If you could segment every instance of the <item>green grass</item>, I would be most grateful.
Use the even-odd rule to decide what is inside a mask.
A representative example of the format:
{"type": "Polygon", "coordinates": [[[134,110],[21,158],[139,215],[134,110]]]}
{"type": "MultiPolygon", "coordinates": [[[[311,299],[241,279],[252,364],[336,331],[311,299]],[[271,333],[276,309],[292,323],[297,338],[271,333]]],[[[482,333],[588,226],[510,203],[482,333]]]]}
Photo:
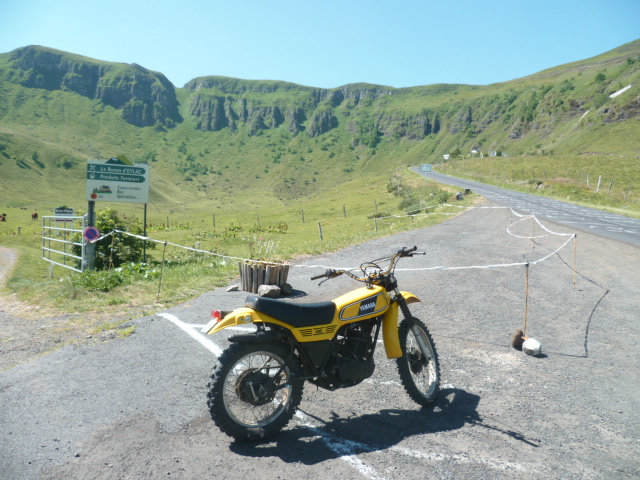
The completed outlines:
{"type": "MultiPolygon", "coordinates": [[[[450,217],[439,215],[408,216],[378,219],[376,232],[376,201],[380,215],[402,214],[401,199],[388,189],[389,178],[380,176],[353,180],[293,205],[242,210],[228,209],[216,214],[216,225],[214,229],[212,214],[194,207],[179,215],[171,214],[168,227],[164,217],[150,216],[155,225],[148,230],[148,236],[160,242],[155,250],[149,250],[149,262],[156,263],[156,271],[165,262],[161,280],[156,276],[150,279],[132,278],[126,283],[105,292],[88,288],[73,280],[78,274],[58,266],[53,268],[54,276],[50,278],[50,264],[42,259],[38,222],[31,222],[29,211],[12,208],[8,212],[9,222],[0,223],[0,243],[20,250],[20,262],[8,284],[8,290],[29,303],[38,305],[48,313],[73,312],[90,312],[100,318],[110,314],[120,317],[137,317],[167,306],[183,302],[213,288],[225,285],[238,276],[237,259],[228,257],[263,259],[293,262],[301,255],[320,254],[402,231],[436,224],[450,217]],[[164,241],[217,254],[196,252],[172,245],[164,246],[164,241]],[[324,239],[320,239],[319,224],[321,225],[324,239]]],[[[413,188],[416,196],[424,195],[423,207],[435,204],[427,195],[442,191],[410,171],[400,170],[396,179],[413,188]]],[[[410,205],[409,210],[417,210],[417,206],[410,205]]],[[[355,263],[367,259],[354,259],[355,263]]]]}

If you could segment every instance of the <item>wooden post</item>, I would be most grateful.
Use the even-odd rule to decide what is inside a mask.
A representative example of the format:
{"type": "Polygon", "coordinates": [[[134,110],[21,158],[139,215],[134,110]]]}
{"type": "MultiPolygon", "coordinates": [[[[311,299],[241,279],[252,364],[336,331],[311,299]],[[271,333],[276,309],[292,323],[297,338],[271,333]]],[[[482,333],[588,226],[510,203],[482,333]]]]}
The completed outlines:
{"type": "Polygon", "coordinates": [[[215,230],[216,226],[216,215],[214,212],[213,217],[213,227],[215,230]]]}
{"type": "Polygon", "coordinates": [[[319,232],[321,241],[323,241],[324,240],[323,236],[323,232],[321,222],[318,222],[319,232]]]}
{"type": "Polygon", "coordinates": [[[596,192],[599,193],[600,185],[601,185],[602,175],[600,175],[598,180],[597,189],[596,187],[596,192]]]}
{"type": "Polygon", "coordinates": [[[305,218],[304,209],[301,210],[302,223],[305,223],[305,218]]]}
{"type": "Polygon", "coordinates": [[[256,293],[260,285],[262,285],[265,283],[264,280],[265,270],[261,264],[256,264],[257,274],[256,276],[257,278],[256,292],[253,293],[256,293]]]}
{"type": "Polygon", "coordinates": [[[378,232],[378,219],[376,216],[375,221],[375,231],[378,232]]]}
{"type": "Polygon", "coordinates": [[[611,193],[612,188],[614,183],[614,179],[612,179],[610,185],[608,192],[608,195],[612,194],[611,193]]]}
{"type": "Polygon", "coordinates": [[[271,285],[273,274],[274,267],[271,265],[267,265],[264,280],[264,284],[269,285],[271,285]]]}
{"type": "Polygon", "coordinates": [[[346,204],[343,204],[343,211],[345,219],[347,217],[346,204]]]}

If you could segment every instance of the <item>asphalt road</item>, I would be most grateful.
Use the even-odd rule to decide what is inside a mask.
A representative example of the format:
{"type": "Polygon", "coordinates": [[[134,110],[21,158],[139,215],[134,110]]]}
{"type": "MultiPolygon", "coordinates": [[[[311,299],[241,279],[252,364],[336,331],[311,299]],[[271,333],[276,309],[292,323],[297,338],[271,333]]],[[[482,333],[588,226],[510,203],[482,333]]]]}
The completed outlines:
{"type": "MultiPolygon", "coordinates": [[[[406,259],[398,267],[399,286],[418,295],[424,302],[410,305],[413,312],[426,323],[434,338],[442,366],[442,392],[434,408],[421,410],[402,390],[394,364],[386,360],[383,347],[377,350],[375,375],[356,387],[329,393],[307,384],[299,413],[279,437],[262,446],[235,443],[215,428],[206,410],[205,387],[213,361],[228,344],[226,333],[207,337],[199,332],[213,310],[241,307],[247,294],[217,289],[187,303],[134,321],[137,332],[125,339],[91,345],[72,345],[0,373],[0,479],[18,480],[206,478],[279,480],[284,478],[405,479],[631,479],[640,476],[640,390],[635,376],[640,369],[636,340],[640,337],[638,283],[640,248],[586,233],[578,244],[577,275],[573,274],[574,249],[570,246],[530,268],[486,266],[536,260],[557,249],[566,239],[552,235],[534,242],[506,232],[511,218],[507,209],[476,208],[435,227],[398,234],[315,258],[301,259],[291,268],[290,282],[298,293],[290,302],[328,300],[359,285],[344,276],[320,285],[308,278],[322,271],[302,265],[350,267],[415,244],[428,255],[406,259]],[[522,324],[528,291],[528,333],[542,342],[544,355],[536,359],[510,348],[511,336],[522,324]],[[437,265],[456,268],[434,270],[437,265]]],[[[554,232],[565,228],[551,223],[554,232]]],[[[531,228],[521,223],[524,233],[531,228]]]]}
{"type": "Polygon", "coordinates": [[[539,196],[510,190],[455,177],[435,172],[421,172],[418,168],[414,168],[415,171],[426,177],[438,182],[459,187],[463,189],[469,189],[499,204],[509,206],[518,211],[533,214],[542,219],[568,226],[573,229],[598,235],[640,247],[640,220],[629,217],[539,196]]]}

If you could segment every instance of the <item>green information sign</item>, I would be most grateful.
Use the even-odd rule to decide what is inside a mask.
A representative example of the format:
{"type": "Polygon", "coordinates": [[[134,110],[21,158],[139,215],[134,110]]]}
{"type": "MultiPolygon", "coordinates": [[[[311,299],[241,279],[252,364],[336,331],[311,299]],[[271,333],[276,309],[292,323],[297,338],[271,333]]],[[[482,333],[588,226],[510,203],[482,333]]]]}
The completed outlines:
{"type": "Polygon", "coordinates": [[[87,200],[99,201],[139,203],[148,203],[149,195],[150,166],[146,164],[128,164],[118,158],[113,158],[107,161],[89,160],[87,168],[87,200]]]}

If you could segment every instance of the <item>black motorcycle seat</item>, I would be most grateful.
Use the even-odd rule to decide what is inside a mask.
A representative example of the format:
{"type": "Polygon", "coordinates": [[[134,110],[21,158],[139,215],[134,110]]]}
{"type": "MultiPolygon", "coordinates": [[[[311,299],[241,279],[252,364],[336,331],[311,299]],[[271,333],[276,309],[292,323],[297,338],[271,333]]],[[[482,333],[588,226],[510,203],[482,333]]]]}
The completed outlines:
{"type": "Polygon", "coordinates": [[[297,328],[328,324],[332,322],[336,311],[336,304],[330,301],[324,302],[297,304],[267,297],[247,296],[245,306],[254,310],[268,315],[292,326],[297,328]]]}

